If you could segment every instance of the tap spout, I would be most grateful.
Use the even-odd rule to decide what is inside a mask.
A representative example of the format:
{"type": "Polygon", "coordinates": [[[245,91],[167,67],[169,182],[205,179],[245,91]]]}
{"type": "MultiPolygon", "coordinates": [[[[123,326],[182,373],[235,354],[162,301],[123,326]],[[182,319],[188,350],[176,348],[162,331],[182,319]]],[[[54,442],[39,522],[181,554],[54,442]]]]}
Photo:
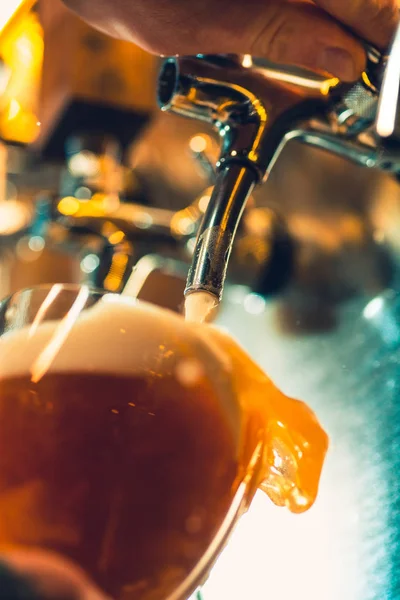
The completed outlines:
{"type": "Polygon", "coordinates": [[[258,180],[256,172],[251,168],[237,164],[231,164],[219,171],[213,193],[199,231],[191,267],[189,271],[185,295],[201,291],[211,293],[219,302],[221,298],[230,254],[233,242],[241,216],[247,200],[258,180]]]}
{"type": "Polygon", "coordinates": [[[311,103],[304,99],[303,94],[289,82],[287,85],[245,67],[243,57],[230,55],[174,57],[165,60],[161,69],[158,84],[158,102],[161,110],[208,123],[218,132],[221,140],[221,153],[216,168],[215,187],[199,232],[185,292],[186,296],[196,291],[205,291],[214,295],[219,302],[221,297],[233,240],[247,199],[256,185],[265,179],[272,161],[285,133],[292,128],[291,122],[309,115],[311,110],[315,113],[321,94],[318,89],[311,103]],[[295,105],[297,111],[291,112],[295,105]]]}

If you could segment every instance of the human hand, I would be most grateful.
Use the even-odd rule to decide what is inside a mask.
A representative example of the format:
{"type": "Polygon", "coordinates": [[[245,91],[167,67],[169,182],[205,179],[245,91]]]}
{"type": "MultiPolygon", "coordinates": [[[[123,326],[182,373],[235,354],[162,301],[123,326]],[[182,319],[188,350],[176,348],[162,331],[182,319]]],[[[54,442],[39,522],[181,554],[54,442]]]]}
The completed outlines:
{"type": "Polygon", "coordinates": [[[220,53],[249,54],[266,58],[273,62],[302,66],[335,75],[345,81],[355,81],[365,66],[365,54],[361,44],[342,27],[341,23],[365,39],[384,49],[389,43],[399,19],[397,0],[305,0],[203,0],[90,0],[64,0],[67,5],[96,27],[114,36],[132,41],[152,52],[165,55],[207,53],[211,54],[220,53]]]}

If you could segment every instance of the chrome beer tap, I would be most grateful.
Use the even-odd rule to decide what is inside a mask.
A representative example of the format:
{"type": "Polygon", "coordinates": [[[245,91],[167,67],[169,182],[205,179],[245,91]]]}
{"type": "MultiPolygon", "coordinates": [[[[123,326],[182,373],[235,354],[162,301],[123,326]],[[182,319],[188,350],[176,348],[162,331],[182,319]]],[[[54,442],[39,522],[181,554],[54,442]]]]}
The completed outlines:
{"type": "Polygon", "coordinates": [[[220,55],[206,55],[167,58],[163,63],[159,77],[158,100],[161,109],[213,125],[221,138],[221,153],[217,163],[214,189],[199,232],[185,291],[186,296],[195,292],[208,292],[220,301],[235,234],[247,200],[255,187],[265,181],[285,146],[293,140],[337,155],[361,166],[376,168],[396,174],[400,173],[398,106],[400,75],[400,27],[387,56],[366,43],[367,65],[358,82],[345,85],[336,78],[325,78],[262,65],[250,56],[220,55]]]}

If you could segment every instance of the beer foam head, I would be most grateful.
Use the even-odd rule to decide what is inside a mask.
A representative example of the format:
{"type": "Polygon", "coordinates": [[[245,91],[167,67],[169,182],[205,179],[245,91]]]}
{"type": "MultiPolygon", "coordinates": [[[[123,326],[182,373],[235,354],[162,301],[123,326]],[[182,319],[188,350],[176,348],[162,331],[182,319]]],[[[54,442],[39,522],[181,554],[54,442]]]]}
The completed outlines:
{"type": "Polygon", "coordinates": [[[230,357],[216,345],[203,327],[187,323],[183,318],[171,312],[132,298],[109,294],[103,297],[91,308],[84,308],[87,298],[83,297],[82,306],[75,302],[67,314],[60,320],[47,321],[43,319],[26,326],[12,329],[0,337],[0,380],[5,378],[27,376],[35,384],[48,374],[67,373],[109,374],[123,376],[138,376],[149,373],[174,375],[182,386],[196,385],[199,378],[205,377],[211,382],[224,405],[224,412],[234,420],[235,430],[239,422],[239,409],[232,385],[230,357]]]}
{"type": "Polygon", "coordinates": [[[29,377],[34,384],[48,374],[67,373],[111,374],[118,376],[138,376],[151,373],[174,375],[182,386],[195,386],[199,378],[206,377],[212,384],[220,399],[222,409],[238,435],[240,424],[240,409],[232,383],[230,362],[226,352],[222,351],[202,326],[187,323],[183,318],[171,312],[131,298],[114,295],[105,295],[93,306],[84,310],[85,298],[80,307],[76,303],[62,319],[50,321],[43,320],[20,328],[12,329],[0,337],[0,380],[13,377],[29,377]]]}
{"type": "Polygon", "coordinates": [[[111,373],[122,375],[133,374],[149,369],[165,371],[181,360],[195,360],[196,356],[204,359],[204,354],[211,351],[182,318],[171,312],[154,307],[149,304],[118,296],[107,295],[91,308],[79,311],[74,315],[69,314],[58,321],[45,321],[7,332],[0,340],[0,377],[6,377],[24,375],[32,372],[40,360],[48,362],[47,370],[53,372],[88,372],[111,373]]]}

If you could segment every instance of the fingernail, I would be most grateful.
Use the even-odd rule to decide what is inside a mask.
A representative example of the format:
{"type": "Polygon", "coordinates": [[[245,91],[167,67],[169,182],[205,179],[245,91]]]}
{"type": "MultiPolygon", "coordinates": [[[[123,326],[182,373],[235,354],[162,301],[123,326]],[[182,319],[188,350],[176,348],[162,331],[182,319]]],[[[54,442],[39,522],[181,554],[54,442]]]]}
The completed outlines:
{"type": "Polygon", "coordinates": [[[319,68],[344,81],[349,82],[355,81],[359,74],[357,70],[354,58],[347,50],[336,47],[329,48],[326,48],[317,58],[319,68]]]}

